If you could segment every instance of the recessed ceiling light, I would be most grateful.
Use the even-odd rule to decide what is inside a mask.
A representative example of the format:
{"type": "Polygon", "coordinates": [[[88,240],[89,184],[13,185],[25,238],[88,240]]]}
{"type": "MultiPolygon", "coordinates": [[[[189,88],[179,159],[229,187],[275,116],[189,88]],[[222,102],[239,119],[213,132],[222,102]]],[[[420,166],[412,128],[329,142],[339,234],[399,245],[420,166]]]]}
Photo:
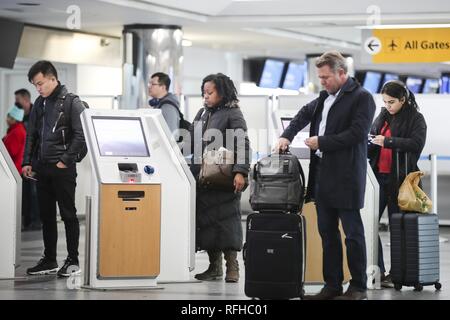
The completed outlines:
{"type": "Polygon", "coordinates": [[[17,3],[17,5],[22,6],[38,6],[42,5],[40,3],[24,2],[19,2],[21,3],[17,3]]]}

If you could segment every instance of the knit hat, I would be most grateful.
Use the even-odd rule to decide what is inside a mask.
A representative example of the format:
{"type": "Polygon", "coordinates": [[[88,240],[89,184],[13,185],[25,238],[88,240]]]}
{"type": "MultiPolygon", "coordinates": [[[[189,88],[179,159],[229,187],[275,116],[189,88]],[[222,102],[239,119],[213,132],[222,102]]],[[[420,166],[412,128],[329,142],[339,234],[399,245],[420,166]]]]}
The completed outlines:
{"type": "Polygon", "coordinates": [[[14,106],[9,110],[8,114],[9,116],[17,121],[22,122],[24,117],[24,110],[17,107],[18,106],[14,106]]]}

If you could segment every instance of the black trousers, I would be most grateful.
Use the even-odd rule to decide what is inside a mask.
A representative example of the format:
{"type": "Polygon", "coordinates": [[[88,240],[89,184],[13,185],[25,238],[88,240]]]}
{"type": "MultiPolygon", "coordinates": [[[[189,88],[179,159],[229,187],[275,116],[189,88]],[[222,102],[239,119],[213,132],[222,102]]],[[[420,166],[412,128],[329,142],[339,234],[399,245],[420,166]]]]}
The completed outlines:
{"type": "Polygon", "coordinates": [[[76,165],[71,166],[65,169],[58,169],[55,164],[40,164],[38,167],[37,180],[37,189],[40,213],[42,223],[43,237],[45,250],[43,255],[50,260],[56,261],[58,232],[57,231],[56,203],[58,203],[60,214],[65,226],[68,256],[73,260],[78,261],[78,257],[79,235],[80,231],[78,219],[76,215],[75,200],[76,176],[77,178],[76,165]]]}
{"type": "Polygon", "coordinates": [[[37,192],[36,181],[29,179],[22,179],[22,217],[23,219],[22,224],[24,227],[33,226],[37,226],[41,224],[40,220],[38,202],[37,192]]]}
{"type": "Polygon", "coordinates": [[[343,268],[343,250],[340,231],[339,230],[339,219],[344,230],[348,266],[351,274],[350,286],[356,290],[363,291],[367,289],[367,258],[364,228],[359,209],[350,209],[334,208],[323,205],[318,196],[320,169],[319,163],[316,173],[316,183],[315,190],[319,232],[322,239],[323,255],[323,275],[325,282],[325,286],[334,290],[342,290],[342,284],[344,279],[343,268]]]}
{"type": "MultiPolygon", "coordinates": [[[[388,208],[388,219],[390,224],[390,218],[393,213],[399,212],[398,201],[396,195],[392,194],[392,189],[391,185],[390,174],[383,174],[377,173],[376,176],[380,187],[379,192],[379,221],[383,214],[386,207],[388,208]]],[[[383,249],[380,236],[378,239],[378,265],[382,274],[386,272],[384,261],[383,253],[383,249]]]]}

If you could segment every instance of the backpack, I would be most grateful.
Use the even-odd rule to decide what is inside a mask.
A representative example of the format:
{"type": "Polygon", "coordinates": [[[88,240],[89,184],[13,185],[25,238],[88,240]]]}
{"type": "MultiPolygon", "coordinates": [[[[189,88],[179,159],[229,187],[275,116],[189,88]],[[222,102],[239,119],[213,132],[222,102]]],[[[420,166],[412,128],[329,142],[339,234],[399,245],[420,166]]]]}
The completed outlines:
{"type": "Polygon", "coordinates": [[[164,99],[159,102],[158,108],[161,108],[161,105],[166,104],[167,104],[171,105],[175,107],[179,114],[180,119],[179,124],[179,128],[181,129],[190,130],[191,124],[190,122],[184,119],[184,115],[183,114],[180,110],[178,105],[174,102],[168,99],[166,100],[165,101],[164,99]]]}
{"type": "MultiPolygon", "coordinates": [[[[58,99],[62,100],[63,106],[63,114],[64,114],[66,121],[66,126],[69,127],[68,125],[70,122],[70,117],[71,113],[72,103],[75,98],[79,98],[80,97],[71,93],[66,94],[58,99]],[[68,100],[67,97],[71,97],[68,100]],[[65,115],[68,115],[67,118],[65,115]]],[[[87,154],[88,150],[87,147],[86,142],[85,142],[82,147],[78,154],[76,156],[75,161],[77,162],[81,162],[87,154]]],[[[80,99],[80,100],[84,107],[88,109],[89,105],[84,101],[80,99]]]]}
{"type": "Polygon", "coordinates": [[[251,178],[250,191],[250,203],[253,210],[263,212],[287,212],[296,213],[301,212],[304,200],[305,192],[305,179],[303,171],[297,157],[289,153],[282,154],[272,154],[259,160],[255,165],[250,174],[251,178]]]}

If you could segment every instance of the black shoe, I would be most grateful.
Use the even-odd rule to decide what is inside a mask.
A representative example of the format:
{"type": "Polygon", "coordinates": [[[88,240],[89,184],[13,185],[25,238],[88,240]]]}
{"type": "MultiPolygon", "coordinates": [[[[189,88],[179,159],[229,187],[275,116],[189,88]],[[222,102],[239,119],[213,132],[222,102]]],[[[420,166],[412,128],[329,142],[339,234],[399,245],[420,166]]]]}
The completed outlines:
{"type": "Polygon", "coordinates": [[[354,288],[350,287],[347,290],[344,295],[337,297],[333,300],[368,300],[367,294],[366,290],[358,290],[354,288]]]}
{"type": "Polygon", "coordinates": [[[381,280],[381,287],[386,288],[394,288],[394,283],[392,282],[392,278],[390,274],[386,275],[388,276],[382,276],[380,280],[381,280]]]}
{"type": "Polygon", "coordinates": [[[59,277],[68,277],[72,275],[77,275],[81,273],[81,269],[80,269],[78,260],[71,259],[69,256],[65,261],[63,266],[58,270],[57,275],[59,277]]]}
{"type": "Polygon", "coordinates": [[[342,295],[343,292],[341,291],[336,290],[328,288],[329,287],[323,287],[319,293],[314,295],[306,295],[302,298],[305,300],[331,300],[342,295]]]}
{"type": "Polygon", "coordinates": [[[27,269],[27,274],[32,275],[43,275],[47,274],[56,273],[58,270],[58,266],[56,261],[52,261],[48,260],[45,256],[39,260],[39,261],[36,266],[27,269]]]}

